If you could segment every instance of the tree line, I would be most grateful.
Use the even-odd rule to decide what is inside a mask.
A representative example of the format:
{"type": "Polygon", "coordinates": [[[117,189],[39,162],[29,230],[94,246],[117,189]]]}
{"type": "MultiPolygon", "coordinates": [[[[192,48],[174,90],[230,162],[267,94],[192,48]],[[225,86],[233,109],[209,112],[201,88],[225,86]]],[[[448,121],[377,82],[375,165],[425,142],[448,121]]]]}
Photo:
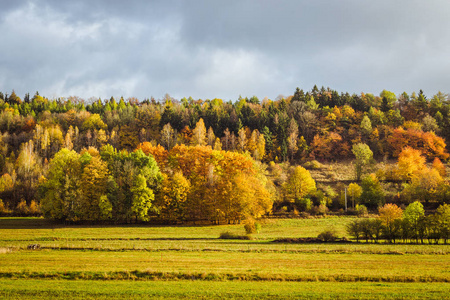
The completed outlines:
{"type": "Polygon", "coordinates": [[[345,188],[352,203],[374,209],[389,201],[407,205],[417,200],[431,207],[450,202],[450,190],[444,165],[449,157],[445,144],[450,137],[450,103],[447,95],[439,93],[428,99],[423,92],[397,95],[385,90],[378,95],[339,93],[328,88],[314,87],[308,92],[297,88],[293,95],[272,100],[240,97],[235,101],[184,98],[179,100],[166,95],[161,100],[131,98],[86,100],[76,97],[49,99],[36,93],[32,97],[28,94],[22,99],[13,92],[0,95],[0,213],[39,214],[39,208],[48,216],[71,220],[115,219],[124,222],[148,219],[152,215],[164,220],[194,220],[207,219],[213,222],[236,222],[245,216],[257,216],[270,211],[306,212],[316,214],[342,209],[345,188]],[[320,167],[321,162],[345,160],[352,160],[355,168],[355,182],[349,185],[317,185],[309,172],[320,167]],[[212,158],[201,160],[189,152],[218,158],[219,154],[233,165],[237,160],[250,161],[253,166],[239,171],[227,169],[227,181],[222,173],[222,166],[212,158]],[[235,199],[243,199],[249,195],[260,199],[259,208],[250,208],[255,204],[242,204],[236,212],[223,206],[231,190],[241,195],[235,199]],[[374,160],[397,159],[397,164],[378,169],[374,169],[374,160]],[[79,201],[66,201],[52,214],[47,207],[55,207],[53,201],[62,197],[79,201]],[[139,170],[146,160],[156,160],[156,165],[142,167],[155,173],[151,176],[139,170]],[[72,169],[64,174],[56,171],[58,163],[70,164],[72,169]],[[209,166],[209,171],[190,164],[190,160],[209,166]],[[384,182],[389,180],[401,183],[388,186],[384,182]],[[66,175],[63,181],[55,179],[66,175]]]}
{"type": "Polygon", "coordinates": [[[364,240],[367,242],[373,242],[377,243],[383,239],[390,243],[395,243],[401,241],[404,243],[421,243],[438,244],[441,240],[446,245],[450,239],[450,205],[446,204],[440,205],[434,214],[425,215],[424,207],[420,202],[416,201],[407,206],[404,210],[394,204],[387,204],[379,208],[379,216],[376,218],[361,218],[351,221],[347,226],[347,232],[358,242],[364,240]]]}

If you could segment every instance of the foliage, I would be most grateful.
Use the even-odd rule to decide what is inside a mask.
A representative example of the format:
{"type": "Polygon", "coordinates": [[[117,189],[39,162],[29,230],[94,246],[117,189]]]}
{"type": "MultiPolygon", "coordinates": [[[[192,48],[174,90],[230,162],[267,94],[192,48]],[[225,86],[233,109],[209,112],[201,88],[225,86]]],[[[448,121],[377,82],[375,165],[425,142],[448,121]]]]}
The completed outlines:
{"type": "Polygon", "coordinates": [[[366,206],[362,204],[357,204],[355,208],[355,210],[356,214],[360,217],[365,216],[368,214],[368,211],[366,206]]]}
{"type": "Polygon", "coordinates": [[[404,230],[408,233],[408,237],[414,239],[418,242],[420,234],[420,230],[419,226],[425,214],[423,206],[420,202],[416,201],[407,206],[403,213],[403,220],[406,227],[404,230]]]}
{"type": "Polygon", "coordinates": [[[402,209],[394,204],[386,204],[378,209],[379,213],[379,217],[382,222],[383,227],[386,238],[391,242],[395,242],[397,238],[399,238],[401,227],[401,221],[403,213],[402,209]]]}
{"type": "Polygon", "coordinates": [[[336,241],[337,238],[336,233],[332,228],[331,230],[327,230],[323,232],[321,232],[318,236],[318,238],[325,242],[332,242],[336,241]]]}
{"type": "Polygon", "coordinates": [[[285,197],[289,202],[294,202],[303,198],[312,193],[316,190],[316,185],[314,180],[311,176],[310,172],[301,166],[298,166],[294,169],[293,173],[289,176],[287,181],[284,186],[285,197]]]}
{"type": "Polygon", "coordinates": [[[385,201],[385,196],[384,191],[378,179],[375,174],[366,175],[362,180],[361,184],[362,192],[360,199],[361,204],[367,205],[369,207],[374,208],[382,205],[385,201]]]}
{"type": "MultiPolygon", "coordinates": [[[[443,162],[449,157],[446,144],[450,138],[450,104],[446,100],[447,95],[440,92],[428,99],[422,92],[411,95],[404,93],[397,97],[391,92],[384,90],[379,96],[366,93],[356,94],[340,93],[329,88],[314,86],[310,91],[297,89],[294,95],[273,100],[241,97],[235,101],[184,98],[179,101],[167,95],[161,101],[146,99],[140,102],[137,98],[101,99],[87,102],[79,97],[49,99],[36,93],[33,97],[27,95],[22,99],[13,92],[0,94],[0,195],[5,207],[15,210],[23,198],[28,208],[40,198],[61,203],[54,208],[59,218],[75,221],[80,219],[128,222],[160,217],[164,221],[175,220],[162,205],[160,194],[161,174],[149,181],[149,174],[143,174],[147,187],[139,184],[137,161],[128,156],[138,146],[147,156],[152,155],[159,169],[169,181],[176,172],[181,172],[190,186],[181,220],[199,220],[235,222],[249,215],[260,215],[278,195],[287,196],[290,206],[305,209],[309,207],[305,195],[295,200],[296,194],[286,190],[285,173],[264,179],[264,169],[244,173],[242,180],[251,186],[255,176],[269,195],[257,184],[250,190],[237,181],[237,172],[228,173],[218,154],[213,158],[189,156],[192,163],[175,164],[184,159],[168,153],[175,148],[190,145],[209,146],[215,151],[238,152],[254,161],[299,164],[309,169],[316,180],[334,181],[338,178],[320,164],[324,161],[350,159],[354,151],[357,179],[369,172],[366,155],[370,151],[376,160],[399,156],[398,170],[390,172],[378,171],[379,179],[401,180],[405,183],[385,192],[367,183],[360,201],[371,209],[393,199],[407,204],[419,200],[430,208],[449,201],[450,191],[443,162]],[[87,156],[81,157],[80,168],[63,180],[61,187],[49,177],[50,163],[61,149],[73,150],[82,156],[82,150],[91,147],[102,149],[108,145],[113,148],[113,152],[100,151],[101,160],[107,164],[107,174],[101,162],[90,161],[87,156]],[[259,195],[263,208],[249,209],[253,204],[245,203],[243,196],[259,195]],[[66,191],[52,197],[47,187],[58,187],[66,191]],[[433,163],[433,168],[440,176],[424,167],[424,158],[433,163]],[[84,180],[85,190],[76,191],[74,186],[84,180]],[[235,190],[233,206],[227,198],[235,190]],[[203,169],[195,165],[204,163],[203,169]]],[[[321,199],[311,196],[312,203],[319,208],[321,199]]],[[[43,207],[43,213],[49,216],[49,206],[43,207]]],[[[335,200],[333,209],[340,208],[335,200]]],[[[357,205],[358,197],[351,197],[357,205]]],[[[193,151],[202,156],[203,151],[193,151]]]]}
{"type": "Polygon", "coordinates": [[[425,168],[425,164],[426,160],[422,155],[422,151],[414,149],[410,147],[404,147],[399,155],[397,166],[398,164],[398,175],[400,179],[406,180],[410,180],[413,176],[414,173],[425,168]]]}
{"type": "Polygon", "coordinates": [[[362,188],[356,183],[350,183],[348,187],[348,194],[352,202],[352,207],[355,208],[358,206],[358,202],[362,194],[362,188]],[[356,207],[355,205],[356,202],[356,207]]]}
{"type": "Polygon", "coordinates": [[[373,154],[368,145],[361,143],[357,143],[359,144],[354,144],[352,147],[352,152],[355,156],[356,158],[355,162],[356,174],[356,180],[360,180],[361,176],[363,173],[363,169],[369,165],[372,162],[373,158],[373,154]]]}

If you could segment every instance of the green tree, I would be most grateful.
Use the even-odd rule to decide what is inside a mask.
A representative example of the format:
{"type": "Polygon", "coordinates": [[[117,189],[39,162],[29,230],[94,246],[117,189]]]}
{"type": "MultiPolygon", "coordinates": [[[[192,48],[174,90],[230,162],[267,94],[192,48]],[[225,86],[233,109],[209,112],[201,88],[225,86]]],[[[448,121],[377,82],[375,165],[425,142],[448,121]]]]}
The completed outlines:
{"type": "Polygon", "coordinates": [[[361,185],[362,189],[361,199],[360,197],[362,203],[370,207],[374,208],[381,205],[385,203],[385,198],[384,191],[378,179],[375,174],[371,174],[366,176],[362,179],[361,185]]]}
{"type": "Polygon", "coordinates": [[[78,220],[80,213],[80,202],[79,202],[81,190],[80,184],[81,170],[80,155],[74,151],[63,148],[55,154],[54,158],[50,161],[48,170],[47,179],[42,182],[40,186],[41,194],[41,205],[44,216],[54,219],[63,220],[78,220]]]}
{"type": "Polygon", "coordinates": [[[439,229],[440,236],[444,241],[445,245],[450,238],[450,205],[446,204],[443,204],[438,207],[436,211],[435,218],[437,225],[439,229]]]}
{"type": "Polygon", "coordinates": [[[151,206],[154,199],[154,194],[152,190],[147,186],[147,181],[143,174],[138,174],[135,178],[132,185],[131,189],[132,195],[133,193],[132,199],[132,203],[131,210],[135,217],[137,222],[139,220],[146,221],[149,219],[148,212],[151,206]]]}
{"type": "Polygon", "coordinates": [[[360,126],[361,131],[367,138],[372,132],[372,124],[368,116],[366,115],[365,115],[362,120],[360,126]]]}
{"type": "Polygon", "coordinates": [[[354,144],[352,147],[352,151],[355,156],[356,160],[355,159],[356,179],[360,181],[361,175],[362,175],[365,168],[372,162],[373,158],[373,152],[371,151],[369,146],[363,143],[357,143],[359,144],[354,144]]]}
{"type": "Polygon", "coordinates": [[[425,212],[423,206],[420,202],[416,201],[407,206],[403,213],[403,221],[404,221],[406,226],[405,226],[408,231],[407,237],[408,236],[411,238],[415,238],[417,243],[418,242],[420,234],[420,223],[423,221],[424,213],[425,212]]]}

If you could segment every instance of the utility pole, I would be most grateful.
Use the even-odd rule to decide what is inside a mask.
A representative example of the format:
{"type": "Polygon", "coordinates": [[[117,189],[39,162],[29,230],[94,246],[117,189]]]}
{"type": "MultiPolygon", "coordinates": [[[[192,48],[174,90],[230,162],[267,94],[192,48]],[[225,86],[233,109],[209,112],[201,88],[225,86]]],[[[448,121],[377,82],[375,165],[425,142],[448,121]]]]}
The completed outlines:
{"type": "Polygon", "coordinates": [[[347,211],[347,188],[345,188],[345,211],[347,211]]]}

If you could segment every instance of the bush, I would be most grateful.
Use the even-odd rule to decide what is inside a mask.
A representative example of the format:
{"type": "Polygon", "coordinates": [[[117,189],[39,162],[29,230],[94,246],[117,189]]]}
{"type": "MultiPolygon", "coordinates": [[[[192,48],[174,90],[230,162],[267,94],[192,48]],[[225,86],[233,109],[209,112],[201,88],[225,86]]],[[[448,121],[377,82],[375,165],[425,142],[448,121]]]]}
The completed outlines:
{"type": "Polygon", "coordinates": [[[312,161],[307,162],[302,166],[307,169],[319,170],[324,168],[325,166],[316,160],[312,160],[312,161]]]}
{"type": "Polygon", "coordinates": [[[368,214],[368,210],[366,206],[361,204],[362,205],[358,204],[357,204],[355,208],[355,210],[356,214],[360,217],[369,215],[368,214]]]}
{"type": "Polygon", "coordinates": [[[333,242],[337,240],[337,238],[335,230],[331,229],[333,230],[327,230],[319,234],[318,237],[320,239],[324,242],[333,242]]]}
{"type": "Polygon", "coordinates": [[[36,215],[41,214],[41,212],[40,205],[34,200],[32,200],[29,207],[29,210],[32,215],[36,215]]]}
{"type": "Polygon", "coordinates": [[[228,232],[223,232],[221,233],[219,238],[222,239],[235,239],[248,240],[251,238],[248,236],[244,236],[233,233],[226,231],[228,232]]]}
{"type": "Polygon", "coordinates": [[[18,204],[16,208],[17,213],[21,215],[28,215],[30,212],[30,210],[26,203],[24,199],[22,199],[18,204]]]}
{"type": "Polygon", "coordinates": [[[311,199],[307,198],[300,198],[302,199],[297,199],[295,200],[295,204],[301,212],[302,211],[307,211],[311,210],[312,204],[311,199]]]}
{"type": "Polygon", "coordinates": [[[260,232],[261,226],[260,224],[251,219],[247,220],[246,220],[244,227],[245,230],[248,236],[250,234],[258,233],[260,232]]]}
{"type": "Polygon", "coordinates": [[[2,200],[0,198],[0,214],[7,212],[6,211],[6,209],[2,200]]]}

